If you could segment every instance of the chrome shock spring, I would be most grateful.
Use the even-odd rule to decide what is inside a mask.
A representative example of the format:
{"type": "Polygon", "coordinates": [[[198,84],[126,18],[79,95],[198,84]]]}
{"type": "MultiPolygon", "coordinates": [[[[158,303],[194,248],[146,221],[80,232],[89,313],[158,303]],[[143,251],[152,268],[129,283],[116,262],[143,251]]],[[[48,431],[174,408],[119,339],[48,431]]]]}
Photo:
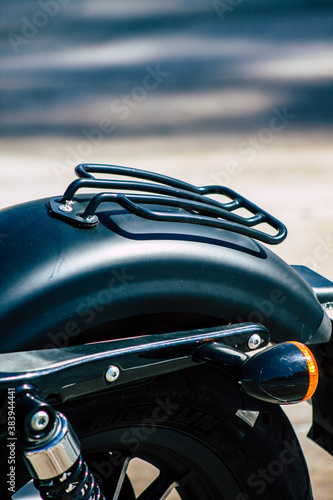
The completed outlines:
{"type": "Polygon", "coordinates": [[[101,492],[98,484],[92,474],[89,470],[87,465],[80,454],[78,459],[72,467],[67,472],[56,478],[48,480],[35,480],[34,484],[37,490],[39,490],[41,498],[45,500],[105,500],[104,496],[101,492]]]}

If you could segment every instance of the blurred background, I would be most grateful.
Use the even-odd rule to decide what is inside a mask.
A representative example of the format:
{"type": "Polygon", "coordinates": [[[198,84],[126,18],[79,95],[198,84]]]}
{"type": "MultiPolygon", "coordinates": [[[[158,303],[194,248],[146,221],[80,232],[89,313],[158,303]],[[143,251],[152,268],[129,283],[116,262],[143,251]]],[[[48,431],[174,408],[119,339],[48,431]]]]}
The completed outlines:
{"type": "MultiPolygon", "coordinates": [[[[333,241],[332,166],[333,96],[332,2],[321,0],[145,0],[136,1],[86,0],[2,0],[0,4],[1,51],[0,58],[0,162],[0,207],[35,198],[61,194],[73,177],[73,167],[80,162],[109,163],[154,170],[198,184],[220,183],[240,192],[282,220],[289,229],[289,238],[274,250],[290,263],[305,264],[333,280],[333,241]]],[[[333,475],[333,459],[305,439],[311,416],[310,406],[302,405],[288,410],[295,424],[310,465],[316,500],[332,499],[333,475]]]]}

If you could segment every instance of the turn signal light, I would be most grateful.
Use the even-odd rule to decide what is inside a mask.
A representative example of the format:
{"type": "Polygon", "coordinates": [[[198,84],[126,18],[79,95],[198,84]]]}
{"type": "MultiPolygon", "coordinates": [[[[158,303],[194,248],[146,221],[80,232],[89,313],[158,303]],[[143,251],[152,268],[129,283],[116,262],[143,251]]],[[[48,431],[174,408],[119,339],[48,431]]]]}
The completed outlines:
{"type": "Polygon", "coordinates": [[[258,399],[279,404],[289,404],[307,400],[313,396],[318,384],[318,367],[315,359],[309,348],[303,344],[298,342],[285,342],[262,351],[255,355],[249,358],[241,365],[238,379],[241,386],[246,393],[258,399]]]}

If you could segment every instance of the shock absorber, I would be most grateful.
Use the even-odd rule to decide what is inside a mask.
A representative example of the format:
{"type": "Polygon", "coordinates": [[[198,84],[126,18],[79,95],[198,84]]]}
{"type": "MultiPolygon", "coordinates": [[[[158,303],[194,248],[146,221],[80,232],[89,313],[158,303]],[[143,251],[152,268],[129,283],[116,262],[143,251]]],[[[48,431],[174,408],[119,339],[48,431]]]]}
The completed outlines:
{"type": "Polygon", "coordinates": [[[80,443],[67,418],[61,413],[54,410],[51,406],[41,399],[33,386],[24,385],[17,392],[17,408],[20,445],[23,459],[34,482],[35,487],[40,493],[42,499],[63,500],[67,498],[71,500],[106,500],[87,465],[82,459],[80,443]]]}

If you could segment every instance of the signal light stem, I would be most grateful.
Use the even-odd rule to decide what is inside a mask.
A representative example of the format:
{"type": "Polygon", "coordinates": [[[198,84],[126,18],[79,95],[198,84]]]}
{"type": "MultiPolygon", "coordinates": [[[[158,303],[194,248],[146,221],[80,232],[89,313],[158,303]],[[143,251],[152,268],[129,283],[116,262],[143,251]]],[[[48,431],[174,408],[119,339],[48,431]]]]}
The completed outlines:
{"type": "Polygon", "coordinates": [[[234,348],[230,347],[218,342],[212,342],[210,343],[204,344],[197,348],[194,353],[193,358],[194,360],[210,362],[223,368],[233,371],[237,371],[240,367],[249,357],[249,356],[242,352],[234,348]]]}

